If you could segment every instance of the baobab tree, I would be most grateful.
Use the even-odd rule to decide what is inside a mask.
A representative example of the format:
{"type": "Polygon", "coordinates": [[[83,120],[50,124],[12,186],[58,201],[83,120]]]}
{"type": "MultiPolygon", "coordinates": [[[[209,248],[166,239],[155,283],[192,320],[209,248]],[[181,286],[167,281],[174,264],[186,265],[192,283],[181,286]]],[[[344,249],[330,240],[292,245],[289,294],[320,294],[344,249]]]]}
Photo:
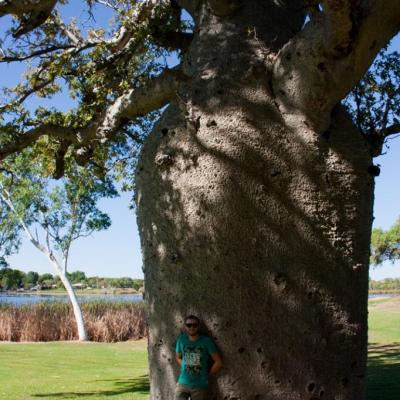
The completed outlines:
{"type": "Polygon", "coordinates": [[[12,32],[26,42],[12,51],[4,51],[3,61],[37,60],[24,83],[14,91],[4,109],[10,115],[2,132],[1,159],[31,147],[36,151],[45,138],[55,156],[54,175],[62,176],[65,159],[82,164],[93,163],[106,168],[132,146],[141,145],[140,157],[124,163],[136,168],[134,183],[143,255],[150,326],[149,343],[151,399],[172,398],[176,371],[173,360],[173,342],[185,314],[194,313],[201,317],[223,352],[225,369],[211,390],[213,399],[364,399],[367,346],[367,312],[368,266],[372,216],[374,177],[379,169],[372,163],[387,136],[399,131],[397,122],[388,118],[383,125],[365,133],[340,103],[366,72],[378,53],[400,29],[400,3],[395,0],[353,1],[218,0],[98,1],[116,14],[111,32],[93,28],[86,36],[77,22],[65,23],[54,2],[38,1],[43,7],[39,18],[35,9],[17,8],[18,0],[0,5],[0,12],[15,14],[18,21],[12,32]],[[20,110],[27,96],[33,93],[49,96],[60,89],[59,77],[79,102],[69,114],[40,109],[34,117],[20,110]],[[181,64],[171,69],[162,64],[162,56],[176,50],[181,64]],[[163,113],[150,134],[135,128],[136,122],[147,128],[155,122],[153,111],[162,109],[163,113]],[[182,18],[182,9],[191,16],[193,26],[182,18]]]}

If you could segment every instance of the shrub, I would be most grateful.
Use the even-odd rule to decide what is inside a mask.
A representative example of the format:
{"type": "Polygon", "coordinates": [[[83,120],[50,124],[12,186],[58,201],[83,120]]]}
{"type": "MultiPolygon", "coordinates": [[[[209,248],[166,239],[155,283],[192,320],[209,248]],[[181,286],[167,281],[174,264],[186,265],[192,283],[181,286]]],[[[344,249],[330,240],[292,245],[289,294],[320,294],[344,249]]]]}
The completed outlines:
{"type": "MultiPolygon", "coordinates": [[[[74,340],[78,338],[75,320],[73,314],[71,305],[60,302],[41,302],[20,307],[0,303],[0,341],[41,341],[74,340]]],[[[89,339],[98,342],[115,342],[141,338],[147,336],[147,331],[145,317],[145,308],[143,303],[135,303],[96,301],[81,304],[84,319],[89,339]]]]}

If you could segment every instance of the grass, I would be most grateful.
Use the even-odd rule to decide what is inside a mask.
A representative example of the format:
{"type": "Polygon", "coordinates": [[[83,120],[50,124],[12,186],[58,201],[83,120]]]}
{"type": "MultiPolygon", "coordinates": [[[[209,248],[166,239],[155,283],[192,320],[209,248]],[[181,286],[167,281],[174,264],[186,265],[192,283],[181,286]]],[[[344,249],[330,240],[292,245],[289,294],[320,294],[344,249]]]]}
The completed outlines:
{"type": "Polygon", "coordinates": [[[400,295],[394,298],[384,299],[377,299],[369,301],[369,347],[368,368],[367,372],[368,380],[368,400],[399,400],[400,396],[400,295]]]}
{"type": "Polygon", "coordinates": [[[147,353],[145,340],[111,344],[66,342],[36,343],[0,343],[0,400],[61,399],[95,400],[100,399],[136,400],[147,399],[149,390],[147,370],[147,353]]]}
{"type": "Polygon", "coordinates": [[[400,295],[393,298],[387,298],[372,300],[369,303],[369,343],[387,343],[400,342],[400,295]]]}
{"type": "MultiPolygon", "coordinates": [[[[46,343],[0,343],[0,400],[65,399],[94,400],[100,399],[119,400],[146,400],[149,394],[146,340],[111,343],[50,342],[46,343]]],[[[390,299],[375,299],[369,303],[370,317],[368,375],[368,400],[399,400],[400,386],[400,297],[390,299]]]]}

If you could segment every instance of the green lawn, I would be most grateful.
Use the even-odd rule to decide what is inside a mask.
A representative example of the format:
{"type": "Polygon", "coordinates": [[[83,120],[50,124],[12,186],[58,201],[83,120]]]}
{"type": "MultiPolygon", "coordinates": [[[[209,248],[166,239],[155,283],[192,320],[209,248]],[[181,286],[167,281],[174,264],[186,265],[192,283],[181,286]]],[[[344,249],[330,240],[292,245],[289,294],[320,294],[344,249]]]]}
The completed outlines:
{"type": "Polygon", "coordinates": [[[146,342],[143,340],[135,342],[125,342],[113,344],[95,343],[83,344],[72,342],[30,343],[0,343],[0,399],[6,400],[55,399],[78,399],[82,400],[113,399],[121,400],[126,399],[139,400],[148,398],[149,388],[147,370],[147,359],[146,342]]]}
{"type": "Polygon", "coordinates": [[[397,297],[390,299],[382,299],[370,301],[369,306],[369,348],[368,371],[368,400],[400,400],[400,296],[397,297]]]}
{"type": "MultiPolygon", "coordinates": [[[[99,400],[103,399],[116,400],[143,400],[148,398],[149,389],[147,363],[146,342],[143,340],[135,342],[125,342],[113,344],[97,343],[56,342],[46,343],[0,343],[0,400],[62,399],[99,400]]],[[[375,300],[370,302],[369,309],[369,340],[368,385],[368,400],[400,400],[400,296],[395,299],[375,300]]]]}

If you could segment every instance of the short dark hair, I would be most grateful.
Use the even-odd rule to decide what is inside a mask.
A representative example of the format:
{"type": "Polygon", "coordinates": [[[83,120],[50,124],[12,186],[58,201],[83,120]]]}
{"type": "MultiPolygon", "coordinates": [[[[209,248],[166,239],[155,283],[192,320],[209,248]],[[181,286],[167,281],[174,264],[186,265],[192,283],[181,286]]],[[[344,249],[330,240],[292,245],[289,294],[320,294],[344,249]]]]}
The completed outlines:
{"type": "Polygon", "coordinates": [[[193,315],[189,315],[185,317],[184,321],[186,324],[187,320],[191,319],[196,321],[199,325],[200,324],[200,320],[197,316],[193,315]]]}

